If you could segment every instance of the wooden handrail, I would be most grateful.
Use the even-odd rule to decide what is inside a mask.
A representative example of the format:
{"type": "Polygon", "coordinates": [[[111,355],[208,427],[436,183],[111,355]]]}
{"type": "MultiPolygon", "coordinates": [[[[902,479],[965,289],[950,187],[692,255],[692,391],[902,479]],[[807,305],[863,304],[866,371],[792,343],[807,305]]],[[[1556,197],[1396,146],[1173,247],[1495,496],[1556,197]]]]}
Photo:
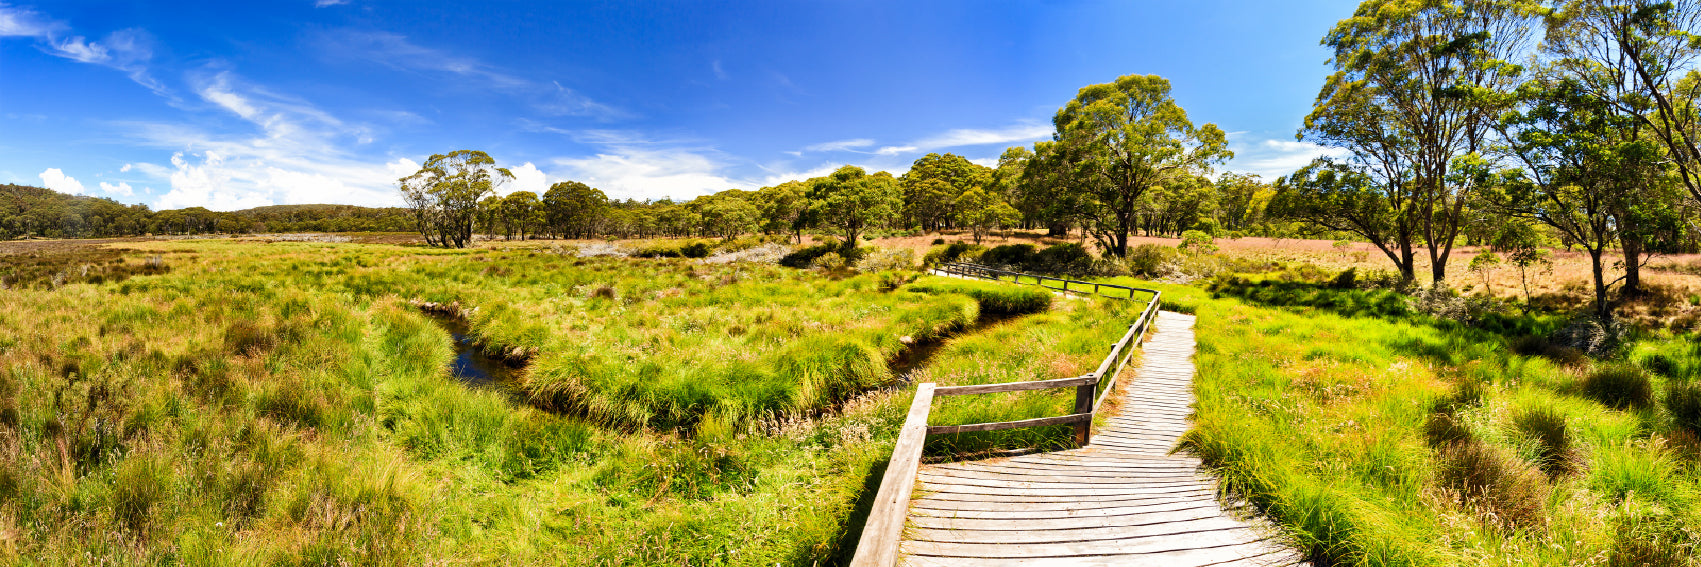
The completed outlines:
{"type": "Polygon", "coordinates": [[[896,564],[899,546],[926,436],[932,434],[950,434],[1070,424],[1074,424],[1077,444],[1084,445],[1090,443],[1091,421],[1113,388],[1120,372],[1131,358],[1135,347],[1140,346],[1159,309],[1161,293],[1156,290],[1063,279],[1001,270],[973,264],[947,263],[935,268],[953,275],[1003,281],[1000,275],[1008,275],[1013,283],[1039,286],[1068,293],[1087,293],[1070,289],[1070,285],[1091,286],[1093,294],[1111,298],[1133,300],[1136,292],[1151,293],[1147,305],[1095,371],[1079,377],[1006,383],[940,387],[933,383],[919,384],[877,493],[851,565],[855,567],[891,567],[896,564]],[[938,426],[926,425],[934,397],[1034,390],[1076,387],[1076,401],[1072,414],[1004,422],[938,426]],[[1127,291],[1126,297],[1105,294],[1106,289],[1127,291]],[[1061,288],[1045,285],[1046,281],[1060,282],[1061,288]],[[1101,394],[1094,396],[1101,382],[1105,385],[1101,394]],[[1033,278],[1032,284],[1021,281],[1022,277],[1033,278]]]}

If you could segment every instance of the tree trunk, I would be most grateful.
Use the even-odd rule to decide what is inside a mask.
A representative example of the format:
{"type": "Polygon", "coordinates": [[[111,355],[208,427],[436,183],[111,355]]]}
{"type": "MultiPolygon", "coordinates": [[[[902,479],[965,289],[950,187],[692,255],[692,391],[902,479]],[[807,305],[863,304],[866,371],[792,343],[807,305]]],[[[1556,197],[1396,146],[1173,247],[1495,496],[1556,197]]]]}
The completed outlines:
{"type": "Polygon", "coordinates": [[[1640,284],[1640,258],[1642,251],[1642,242],[1637,238],[1627,235],[1621,238],[1625,274],[1623,286],[1620,293],[1621,297],[1637,297],[1643,295],[1645,291],[1640,284]]]}
{"type": "Polygon", "coordinates": [[[1605,247],[1601,248],[1591,248],[1589,251],[1592,263],[1591,267],[1595,292],[1596,315],[1604,323],[1610,320],[1610,309],[1607,302],[1607,288],[1602,257],[1605,247]]]}

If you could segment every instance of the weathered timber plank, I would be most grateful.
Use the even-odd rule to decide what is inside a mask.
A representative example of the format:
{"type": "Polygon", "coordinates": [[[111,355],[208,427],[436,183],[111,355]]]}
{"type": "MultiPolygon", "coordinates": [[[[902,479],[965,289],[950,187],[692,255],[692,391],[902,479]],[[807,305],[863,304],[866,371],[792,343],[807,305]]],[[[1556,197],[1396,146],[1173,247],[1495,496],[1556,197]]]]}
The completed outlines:
{"type": "Polygon", "coordinates": [[[906,541],[902,546],[908,553],[923,555],[988,558],[1034,558],[1168,552],[1245,544],[1260,541],[1267,537],[1244,526],[1230,527],[1179,534],[1167,534],[1172,537],[1151,537],[1059,543],[1041,543],[1017,545],[920,541],[906,541]]]}
{"type": "Polygon", "coordinates": [[[949,396],[1022,391],[1091,385],[1098,383],[1098,377],[1093,374],[1080,377],[1035,381],[1013,382],[990,384],[943,387],[936,388],[935,396],[949,396]]]}
{"type": "Polygon", "coordinates": [[[1134,525],[1061,529],[999,530],[911,528],[907,535],[910,541],[924,541],[942,543],[1008,545],[1030,545],[1108,541],[1126,541],[1141,538],[1187,537],[1201,533],[1218,530],[1250,530],[1244,523],[1232,518],[1217,515],[1200,518],[1173,520],[1134,525]]]}

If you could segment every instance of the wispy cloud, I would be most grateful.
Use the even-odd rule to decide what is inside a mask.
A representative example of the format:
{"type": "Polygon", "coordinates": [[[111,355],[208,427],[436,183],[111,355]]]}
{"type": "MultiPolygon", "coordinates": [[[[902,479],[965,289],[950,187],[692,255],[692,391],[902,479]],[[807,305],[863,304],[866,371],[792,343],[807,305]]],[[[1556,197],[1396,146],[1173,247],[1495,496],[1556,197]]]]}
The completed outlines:
{"type": "Polygon", "coordinates": [[[800,150],[786,153],[801,157],[804,152],[848,152],[890,157],[926,151],[999,144],[1004,145],[1019,142],[1025,143],[1047,137],[1053,132],[1050,126],[1037,123],[1022,122],[1005,128],[987,129],[953,129],[906,143],[882,146],[872,150],[864,149],[877,145],[875,140],[862,138],[824,142],[804,147],[800,150]]]}
{"type": "Polygon", "coordinates": [[[195,93],[207,103],[252,125],[251,133],[214,133],[183,125],[160,123],[123,123],[118,125],[141,144],[173,151],[169,166],[144,163],[126,164],[146,175],[169,183],[170,191],[154,199],[155,208],[203,207],[226,210],[274,204],[324,203],[329,202],[369,205],[393,205],[399,201],[394,189],[395,180],[418,169],[418,164],[404,158],[387,163],[361,160],[351,148],[368,139],[365,126],[347,123],[304,100],[250,84],[228,70],[192,78],[195,93]]]}
{"type": "Polygon", "coordinates": [[[151,37],[143,30],[133,28],[114,31],[98,42],[79,35],[69,35],[70,26],[33,11],[0,4],[0,37],[27,37],[39,40],[41,49],[50,54],[78,62],[103,66],[123,72],[135,82],[162,96],[170,96],[169,90],[149,73],[148,66],[153,54],[151,37]]]}
{"type": "Polygon", "coordinates": [[[371,61],[398,70],[421,73],[443,73],[474,80],[487,87],[522,99],[536,111],[544,115],[585,117],[603,121],[612,121],[631,117],[630,113],[595,100],[555,81],[534,80],[473,58],[419,45],[402,35],[387,32],[350,30],[346,29],[322,32],[315,42],[331,57],[352,57],[371,61]]]}
{"type": "Polygon", "coordinates": [[[351,0],[315,0],[315,6],[320,8],[348,4],[351,0]]]}
{"type": "Polygon", "coordinates": [[[825,152],[850,150],[876,145],[875,141],[871,139],[861,138],[833,141],[815,144],[805,147],[803,151],[814,152],[825,152]]]}
{"type": "Polygon", "coordinates": [[[1245,133],[1230,133],[1230,147],[1236,157],[1224,166],[1225,170],[1257,174],[1267,180],[1272,180],[1289,175],[1308,164],[1317,157],[1344,157],[1347,151],[1339,148],[1331,148],[1307,142],[1275,139],[1249,139],[1245,133]]]}
{"type": "Polygon", "coordinates": [[[1049,136],[1053,131],[1052,126],[1036,123],[1024,123],[999,129],[953,129],[940,134],[915,141],[913,145],[923,149],[937,149],[967,146],[999,144],[1009,144],[1017,142],[1030,142],[1049,136]]]}

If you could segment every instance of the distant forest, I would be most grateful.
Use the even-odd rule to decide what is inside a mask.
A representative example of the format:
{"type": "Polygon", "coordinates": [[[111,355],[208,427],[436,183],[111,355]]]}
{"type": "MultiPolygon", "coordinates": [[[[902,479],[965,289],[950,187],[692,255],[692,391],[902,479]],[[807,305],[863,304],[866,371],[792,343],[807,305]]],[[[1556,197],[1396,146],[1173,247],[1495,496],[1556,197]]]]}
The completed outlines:
{"type": "Polygon", "coordinates": [[[400,208],[375,208],[345,205],[278,205],[228,212],[218,212],[199,207],[154,211],[145,205],[126,205],[110,199],[66,194],[39,187],[6,184],[0,186],[0,240],[30,237],[53,238],[101,238],[151,235],[185,235],[223,233],[346,232],[379,232],[410,231],[413,227],[407,210],[400,208]]]}

